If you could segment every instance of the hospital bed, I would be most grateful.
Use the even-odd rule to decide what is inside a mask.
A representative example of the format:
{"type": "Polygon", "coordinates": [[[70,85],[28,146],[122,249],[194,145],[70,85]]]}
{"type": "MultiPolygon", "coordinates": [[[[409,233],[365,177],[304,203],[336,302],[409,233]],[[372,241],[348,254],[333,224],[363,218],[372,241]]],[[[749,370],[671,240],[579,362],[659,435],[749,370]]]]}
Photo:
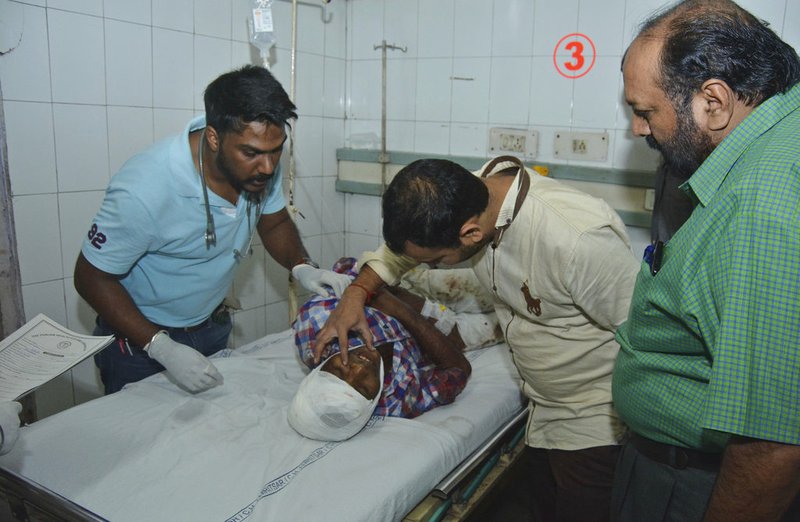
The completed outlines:
{"type": "Polygon", "coordinates": [[[373,417],[364,430],[351,439],[337,444],[307,440],[293,431],[286,420],[286,409],[305,371],[296,354],[291,329],[216,355],[214,363],[224,376],[224,385],[193,396],[179,389],[163,373],[24,427],[12,452],[0,458],[0,517],[4,509],[20,520],[111,520],[115,522],[151,520],[254,521],[278,520],[329,521],[457,520],[468,514],[476,493],[487,489],[520,450],[527,411],[507,346],[502,344],[467,353],[474,369],[468,385],[453,404],[439,407],[415,419],[373,417]]]}

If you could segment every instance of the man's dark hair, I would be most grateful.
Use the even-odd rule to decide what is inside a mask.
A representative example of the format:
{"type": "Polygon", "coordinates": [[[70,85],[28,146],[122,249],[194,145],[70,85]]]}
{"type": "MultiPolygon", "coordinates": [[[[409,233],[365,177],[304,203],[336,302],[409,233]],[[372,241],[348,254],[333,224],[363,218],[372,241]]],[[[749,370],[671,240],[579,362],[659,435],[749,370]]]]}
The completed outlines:
{"type": "Polygon", "coordinates": [[[247,65],[239,69],[223,74],[210,83],[205,90],[204,97],[206,123],[222,135],[229,131],[242,132],[248,124],[255,121],[283,127],[288,124],[289,119],[297,119],[296,108],[281,85],[267,69],[259,66],[247,65]]]}
{"type": "Polygon", "coordinates": [[[763,22],[730,0],[686,0],[645,21],[639,34],[643,36],[663,37],[665,42],[660,55],[661,87],[676,104],[686,107],[705,81],[712,78],[721,79],[729,85],[739,100],[750,106],[756,106],[773,95],[786,92],[800,80],[800,59],[794,49],[782,40],[763,22]]]}
{"type": "Polygon", "coordinates": [[[383,197],[383,231],[384,239],[391,250],[398,253],[403,252],[407,240],[420,247],[433,248],[455,248],[460,246],[460,229],[467,220],[482,213],[487,208],[489,196],[487,187],[480,179],[456,163],[440,159],[424,159],[415,161],[400,170],[389,185],[383,197]]]}

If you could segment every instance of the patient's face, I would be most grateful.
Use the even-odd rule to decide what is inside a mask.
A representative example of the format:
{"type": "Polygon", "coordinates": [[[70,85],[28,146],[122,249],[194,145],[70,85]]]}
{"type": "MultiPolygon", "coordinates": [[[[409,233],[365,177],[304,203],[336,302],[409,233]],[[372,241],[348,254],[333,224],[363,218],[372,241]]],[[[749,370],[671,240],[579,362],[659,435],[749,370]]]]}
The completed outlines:
{"type": "Polygon", "coordinates": [[[371,400],[376,396],[380,388],[380,362],[381,356],[377,350],[371,350],[364,346],[350,351],[348,365],[343,365],[339,353],[332,357],[324,364],[322,370],[333,374],[346,382],[366,398],[371,400]]]}

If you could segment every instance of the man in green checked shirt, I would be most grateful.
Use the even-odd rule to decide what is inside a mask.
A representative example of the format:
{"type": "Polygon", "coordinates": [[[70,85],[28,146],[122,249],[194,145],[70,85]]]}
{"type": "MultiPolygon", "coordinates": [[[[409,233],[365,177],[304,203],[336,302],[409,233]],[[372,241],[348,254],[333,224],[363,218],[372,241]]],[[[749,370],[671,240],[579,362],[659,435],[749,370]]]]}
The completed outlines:
{"type": "Polygon", "coordinates": [[[693,214],[664,247],[659,243],[640,269],[627,321],[618,329],[619,353],[613,377],[613,404],[632,432],[617,468],[611,514],[621,521],[671,520],[675,521],[800,520],[800,214],[800,60],[795,50],[749,13],[727,0],[688,0],[648,20],[623,57],[625,96],[633,111],[633,131],[658,150],[677,172],[695,172],[683,186],[696,205],[693,214]]]}

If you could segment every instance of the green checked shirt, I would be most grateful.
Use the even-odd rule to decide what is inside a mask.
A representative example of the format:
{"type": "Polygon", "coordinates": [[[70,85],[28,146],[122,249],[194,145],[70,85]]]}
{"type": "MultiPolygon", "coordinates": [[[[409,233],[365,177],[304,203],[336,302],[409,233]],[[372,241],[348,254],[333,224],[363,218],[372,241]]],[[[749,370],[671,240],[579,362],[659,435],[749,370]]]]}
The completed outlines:
{"type": "Polygon", "coordinates": [[[686,184],[698,203],[691,217],[666,245],[660,270],[654,277],[647,262],[641,264],[628,319],[616,332],[620,350],[613,377],[613,400],[618,413],[633,431],[652,440],[715,452],[721,452],[731,434],[796,445],[800,444],[800,215],[800,83],[785,94],[771,97],[750,114],[714,151],[686,184]]]}

